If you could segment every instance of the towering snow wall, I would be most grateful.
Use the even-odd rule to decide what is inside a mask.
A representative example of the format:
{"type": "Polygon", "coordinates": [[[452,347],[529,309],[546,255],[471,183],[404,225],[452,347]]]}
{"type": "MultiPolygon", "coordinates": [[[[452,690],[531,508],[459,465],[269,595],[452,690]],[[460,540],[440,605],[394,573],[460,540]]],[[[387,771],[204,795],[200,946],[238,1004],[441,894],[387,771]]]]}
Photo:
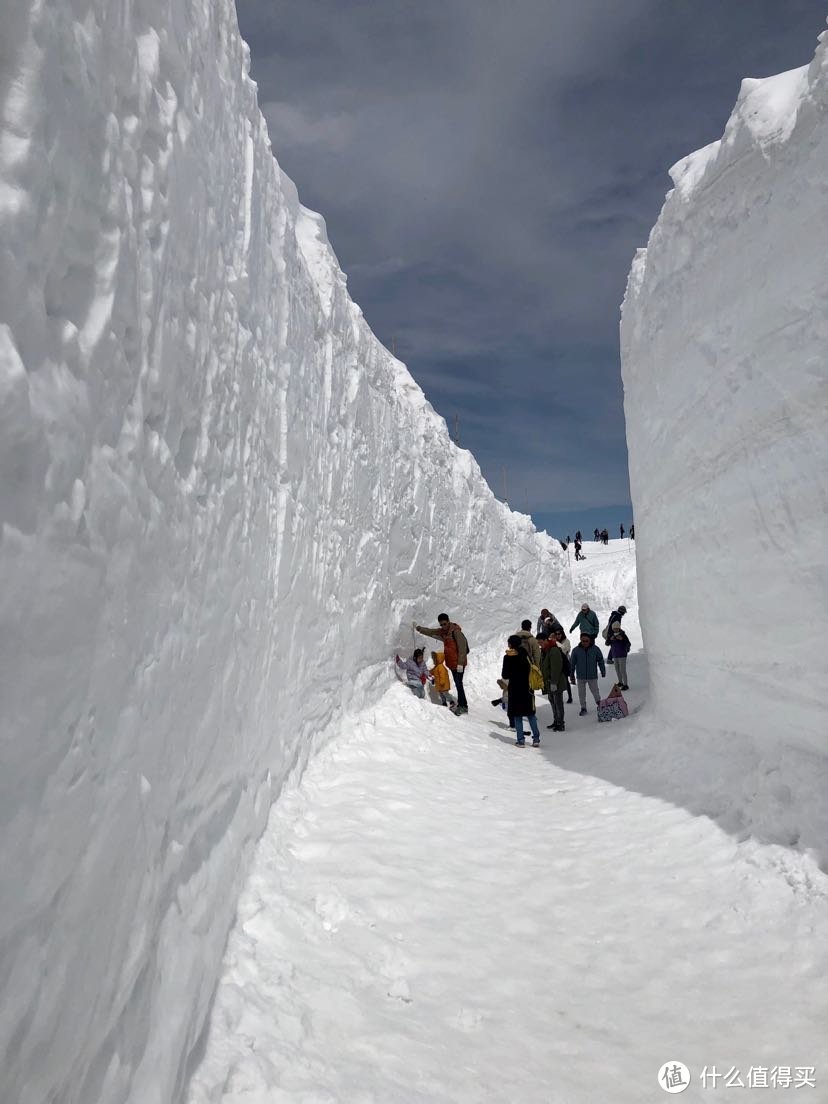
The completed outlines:
{"type": "Polygon", "coordinates": [[[632,492],[635,510],[641,620],[651,664],[653,702],[667,724],[697,724],[695,752],[715,790],[725,777],[743,822],[772,840],[824,845],[828,833],[824,802],[828,746],[821,665],[826,635],[826,523],[828,315],[828,32],[824,33],[812,65],[765,80],[746,80],[722,139],[680,162],[672,170],[674,185],[648,243],[633,263],[623,310],[622,353],[632,492]]]}
{"type": "Polygon", "coordinates": [[[0,699],[2,710],[0,921],[0,1098],[16,1104],[172,1104],[207,1011],[245,864],[276,790],[345,712],[367,703],[387,685],[389,651],[412,616],[431,622],[443,606],[461,621],[475,648],[553,598],[561,576],[561,551],[495,500],[469,453],[458,451],[407,371],[380,346],[350,299],[320,218],[305,209],[273,159],[231,0],[90,0],[50,4],[15,0],[4,4],[0,73],[3,124],[0,163],[0,699]]]}

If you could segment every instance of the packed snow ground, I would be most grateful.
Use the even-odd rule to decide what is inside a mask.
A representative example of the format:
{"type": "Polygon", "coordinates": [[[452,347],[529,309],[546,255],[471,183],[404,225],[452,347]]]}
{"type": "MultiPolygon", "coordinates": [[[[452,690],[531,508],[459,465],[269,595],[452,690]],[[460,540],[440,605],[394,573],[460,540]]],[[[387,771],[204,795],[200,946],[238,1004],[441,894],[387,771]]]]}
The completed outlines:
{"type": "MultiPolygon", "coordinates": [[[[380,704],[350,721],[343,736],[313,759],[300,784],[282,795],[272,811],[229,943],[203,1059],[190,1085],[189,1104],[430,1104],[441,1102],[590,1104],[599,1099],[632,1104],[664,1099],[656,1074],[665,1061],[683,1061],[694,1078],[683,1100],[741,1101],[764,1067],[815,1067],[816,1089],[803,1089],[803,1099],[828,1100],[828,1067],[819,1068],[828,1004],[822,980],[828,967],[828,883],[810,857],[750,838],[740,840],[678,804],[606,782],[594,769],[636,739],[646,739],[646,661],[639,651],[629,661],[631,717],[604,727],[567,705],[567,733],[552,734],[549,704],[539,706],[542,747],[517,750],[503,712],[491,706],[500,657],[474,655],[468,678],[471,708],[467,718],[418,700],[392,679],[380,704]],[[704,1088],[699,1078],[705,1066],[727,1075],[736,1066],[746,1087],[704,1088]]],[[[587,561],[572,568],[576,593],[608,594],[635,568],[632,552],[616,541],[607,550],[587,543],[587,561]]],[[[629,630],[637,648],[636,611],[630,594],[613,592],[614,602],[627,598],[629,630]]],[[[787,1100],[793,1086],[761,1089],[765,1100],[787,1100]]]]}

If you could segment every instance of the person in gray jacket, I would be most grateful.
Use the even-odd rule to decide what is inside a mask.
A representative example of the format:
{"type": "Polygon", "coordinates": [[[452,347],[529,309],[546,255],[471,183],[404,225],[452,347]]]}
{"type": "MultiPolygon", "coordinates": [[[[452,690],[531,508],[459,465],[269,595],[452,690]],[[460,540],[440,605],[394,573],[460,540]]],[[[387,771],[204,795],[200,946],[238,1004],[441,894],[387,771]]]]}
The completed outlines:
{"type": "Polygon", "coordinates": [[[603,656],[601,651],[594,642],[594,638],[588,632],[582,632],[579,644],[572,649],[570,656],[570,664],[577,681],[580,709],[579,715],[583,716],[587,713],[586,704],[586,689],[588,684],[592,695],[597,705],[601,699],[598,687],[598,670],[602,677],[606,677],[606,670],[603,656]]]}
{"type": "Polygon", "coordinates": [[[577,629],[593,638],[593,643],[599,632],[599,623],[597,614],[591,610],[588,604],[584,602],[579,613],[576,617],[569,631],[572,632],[577,629]]]}

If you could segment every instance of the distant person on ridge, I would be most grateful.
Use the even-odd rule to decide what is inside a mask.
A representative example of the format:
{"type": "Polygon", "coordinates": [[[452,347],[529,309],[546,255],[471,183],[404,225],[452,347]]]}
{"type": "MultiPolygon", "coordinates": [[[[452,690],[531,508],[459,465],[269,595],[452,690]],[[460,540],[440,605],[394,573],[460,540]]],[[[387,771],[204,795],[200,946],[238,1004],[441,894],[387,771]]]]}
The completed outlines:
{"type": "Polygon", "coordinates": [[[437,628],[428,628],[415,624],[415,631],[443,642],[444,648],[445,664],[452,673],[457,693],[457,705],[454,712],[459,715],[468,713],[468,707],[463,685],[463,678],[469,650],[468,642],[459,625],[451,621],[447,613],[439,613],[437,628]]]}
{"type": "Polygon", "coordinates": [[[601,533],[601,539],[604,545],[608,545],[609,541],[609,535],[608,531],[605,527],[601,533]]]}
{"type": "Polygon", "coordinates": [[[527,619],[522,621],[521,626],[521,630],[516,634],[521,640],[521,645],[525,650],[534,664],[539,667],[541,656],[540,644],[531,631],[531,621],[527,619]]]}
{"type": "Polygon", "coordinates": [[[577,680],[580,709],[579,716],[586,715],[586,689],[588,685],[597,706],[601,699],[598,687],[598,674],[599,670],[602,677],[606,677],[606,672],[603,655],[591,636],[585,632],[581,634],[580,643],[572,649],[570,660],[571,666],[577,680]]]}
{"type": "Polygon", "coordinates": [[[620,535],[621,539],[624,539],[625,529],[622,522],[620,526],[620,535]]]}
{"type": "Polygon", "coordinates": [[[599,635],[599,621],[596,613],[592,611],[587,603],[583,603],[580,612],[576,617],[569,631],[572,632],[578,629],[593,637],[593,641],[599,635]]]}
{"type": "Polygon", "coordinates": [[[535,712],[534,694],[529,686],[529,674],[530,664],[529,657],[522,644],[522,638],[516,634],[508,637],[508,648],[503,658],[501,679],[508,683],[507,711],[510,721],[514,721],[516,736],[515,744],[519,747],[525,747],[523,719],[527,718],[532,735],[532,746],[540,746],[540,737],[535,712]]]}
{"type": "Polygon", "coordinates": [[[582,543],[579,537],[577,535],[574,543],[575,551],[575,556],[576,562],[585,558],[582,554],[581,550],[582,548],[582,543]]]}
{"type": "Polygon", "coordinates": [[[597,526],[594,530],[594,538],[595,542],[599,542],[600,540],[600,534],[598,529],[597,526]]]}
{"type": "Polygon", "coordinates": [[[629,533],[630,539],[635,540],[635,528],[633,523],[630,527],[629,533]]]}
{"type": "Polygon", "coordinates": [[[582,540],[582,535],[580,529],[576,531],[575,538],[576,541],[581,542],[582,540]]]}

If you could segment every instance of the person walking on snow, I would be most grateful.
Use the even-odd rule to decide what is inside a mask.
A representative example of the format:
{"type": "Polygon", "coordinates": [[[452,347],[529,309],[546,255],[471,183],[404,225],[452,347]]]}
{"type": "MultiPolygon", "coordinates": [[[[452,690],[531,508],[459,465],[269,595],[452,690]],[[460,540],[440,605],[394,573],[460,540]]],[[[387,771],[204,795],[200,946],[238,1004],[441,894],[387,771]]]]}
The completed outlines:
{"type": "Polygon", "coordinates": [[[531,621],[527,619],[522,621],[521,626],[521,630],[516,634],[521,640],[521,645],[527,653],[532,663],[539,667],[541,655],[540,645],[538,641],[531,631],[531,621]]]}
{"type": "Polygon", "coordinates": [[[622,522],[622,524],[620,524],[620,535],[621,539],[624,539],[625,529],[622,522]]]}
{"type": "Polygon", "coordinates": [[[445,657],[443,652],[431,651],[433,666],[430,672],[434,685],[435,690],[439,697],[442,706],[449,706],[454,704],[454,700],[450,693],[451,684],[448,671],[445,665],[445,657]]]}
{"type": "Polygon", "coordinates": [[[565,722],[563,698],[563,691],[569,687],[566,671],[565,655],[558,645],[556,638],[552,638],[543,642],[541,646],[542,654],[540,666],[544,681],[544,693],[548,696],[553,712],[553,724],[546,726],[554,731],[565,731],[565,722]]]}
{"type": "Polygon", "coordinates": [[[540,640],[545,631],[544,624],[551,615],[549,609],[543,608],[540,612],[537,622],[535,635],[540,640]]]}
{"type": "MultiPolygon", "coordinates": [[[[570,657],[571,649],[571,644],[563,629],[559,628],[555,635],[558,646],[560,650],[566,657],[570,657]]],[[[566,680],[567,699],[567,703],[571,704],[573,700],[572,691],[572,686],[575,677],[570,674],[570,678],[566,680]]]]}
{"type": "Polygon", "coordinates": [[[631,643],[627,635],[623,630],[619,620],[614,620],[611,625],[608,639],[610,656],[610,660],[614,665],[618,684],[621,690],[628,690],[626,665],[628,654],[631,648],[631,643]]]}
{"type": "Polygon", "coordinates": [[[595,645],[593,636],[582,631],[579,644],[572,649],[570,660],[571,666],[577,680],[580,709],[579,716],[586,715],[586,689],[588,684],[591,693],[597,705],[601,700],[598,685],[598,673],[600,669],[601,677],[606,677],[606,670],[603,656],[600,649],[595,645]]]}
{"type": "Polygon", "coordinates": [[[532,746],[540,746],[540,737],[535,712],[534,695],[529,685],[530,662],[521,637],[515,634],[508,638],[508,647],[503,659],[501,678],[508,683],[507,711],[510,721],[514,721],[516,736],[515,744],[519,747],[525,747],[523,719],[527,718],[532,735],[532,746]]]}
{"type": "Polygon", "coordinates": [[[576,562],[585,558],[582,554],[582,543],[579,537],[577,535],[574,543],[575,551],[575,556],[576,562]]]}
{"type": "Polygon", "coordinates": [[[597,526],[594,530],[594,538],[595,542],[599,542],[600,536],[600,534],[598,529],[597,526]]]}
{"type": "Polygon", "coordinates": [[[572,632],[578,629],[592,637],[594,642],[599,633],[599,621],[596,613],[592,611],[587,603],[583,603],[580,612],[576,617],[569,631],[572,632]]]}
{"type": "Polygon", "coordinates": [[[425,686],[429,679],[429,672],[424,660],[424,654],[422,649],[416,649],[408,660],[403,660],[397,655],[396,662],[398,667],[405,678],[406,684],[415,696],[421,699],[425,697],[425,686]]]}
{"type": "Polygon", "coordinates": [[[439,613],[437,628],[428,628],[415,624],[415,631],[443,642],[444,648],[445,664],[452,673],[457,693],[457,703],[455,714],[459,715],[468,713],[468,707],[463,685],[463,679],[469,648],[467,640],[459,625],[451,621],[447,613],[439,613]]]}
{"type": "Polygon", "coordinates": [[[633,523],[630,527],[629,534],[630,539],[634,541],[635,539],[635,528],[633,523]]]}

